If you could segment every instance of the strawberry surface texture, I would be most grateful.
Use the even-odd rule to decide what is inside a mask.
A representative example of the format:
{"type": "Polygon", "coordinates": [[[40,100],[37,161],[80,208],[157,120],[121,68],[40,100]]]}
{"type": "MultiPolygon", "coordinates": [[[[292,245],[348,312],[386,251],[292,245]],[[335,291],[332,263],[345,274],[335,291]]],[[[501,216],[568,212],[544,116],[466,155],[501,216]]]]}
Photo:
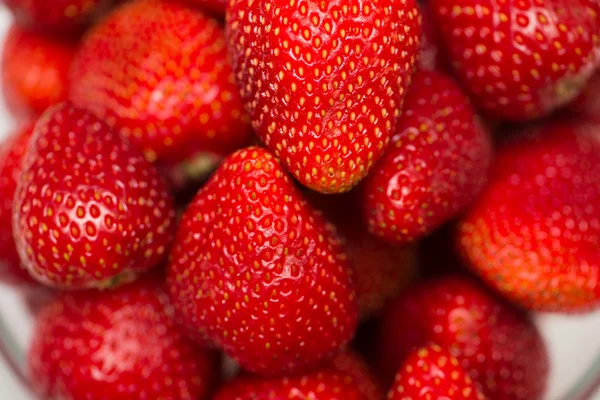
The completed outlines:
{"type": "Polygon", "coordinates": [[[134,278],[138,274],[158,265],[166,257],[175,229],[175,216],[173,201],[156,169],[144,159],[143,155],[91,114],[68,103],[62,103],[48,110],[36,124],[28,151],[24,159],[14,201],[13,228],[18,251],[25,267],[35,278],[48,285],[65,289],[75,289],[112,286],[134,278]]]}
{"type": "Polygon", "coordinates": [[[529,120],[547,115],[576,97],[598,65],[600,46],[600,4],[594,0],[434,0],[428,2],[446,54],[457,77],[469,91],[478,107],[486,111],[492,117],[517,121],[529,120]]]}
{"type": "Polygon", "coordinates": [[[280,159],[285,169],[304,185],[321,192],[336,193],[350,190],[364,177],[383,153],[394,130],[419,51],[420,35],[420,15],[414,0],[334,1],[301,0],[285,1],[230,0],[227,17],[230,53],[238,83],[255,131],[264,144],[280,159]]]}
{"type": "Polygon", "coordinates": [[[351,266],[334,229],[305,199],[273,155],[263,148],[250,147],[230,155],[192,201],[181,220],[168,269],[168,284],[173,302],[183,322],[202,342],[209,341],[222,348],[245,368],[260,375],[302,371],[315,366],[325,358],[332,355],[352,338],[357,320],[358,310],[351,266]]]}
{"type": "Polygon", "coordinates": [[[32,343],[28,356],[29,371],[33,387],[42,398],[59,398],[69,400],[124,400],[133,398],[143,400],[206,400],[219,374],[218,357],[208,351],[199,348],[181,332],[172,318],[173,310],[166,293],[158,281],[145,280],[104,292],[88,291],[65,294],[43,307],[37,319],[32,343]]]}

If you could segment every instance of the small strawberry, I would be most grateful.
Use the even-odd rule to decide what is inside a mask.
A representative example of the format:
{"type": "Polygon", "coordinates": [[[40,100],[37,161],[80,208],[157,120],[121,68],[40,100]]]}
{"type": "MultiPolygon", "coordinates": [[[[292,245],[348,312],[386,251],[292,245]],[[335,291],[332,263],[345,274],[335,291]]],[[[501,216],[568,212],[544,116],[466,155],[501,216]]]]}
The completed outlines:
{"type": "Polygon", "coordinates": [[[168,282],[173,302],[184,324],[202,339],[216,344],[249,371],[261,374],[289,373],[309,368],[334,353],[352,338],[356,326],[357,309],[349,264],[334,230],[305,200],[273,156],[267,150],[251,146],[228,157],[194,199],[182,218],[168,268],[168,282]]]}
{"type": "Polygon", "coordinates": [[[411,351],[432,343],[448,349],[486,395],[495,400],[533,400],[542,399],[548,376],[548,356],[541,336],[527,316],[518,310],[489,294],[472,279],[456,275],[426,282],[404,292],[387,310],[380,327],[379,337],[374,340],[378,343],[377,362],[380,375],[387,383],[391,381],[411,351]]]}
{"type": "Polygon", "coordinates": [[[367,221],[370,232],[390,242],[405,243],[417,240],[428,234],[471,204],[486,182],[492,154],[491,139],[486,129],[481,124],[468,99],[451,79],[437,72],[417,72],[406,99],[404,111],[389,149],[366,180],[362,189],[364,217],[367,221]]]}
{"type": "Polygon", "coordinates": [[[75,51],[74,45],[53,38],[43,34],[23,30],[17,27],[12,27],[6,37],[2,53],[2,87],[5,100],[11,112],[18,117],[37,117],[50,106],[67,99],[68,73],[75,51]]]}
{"type": "Polygon", "coordinates": [[[206,400],[219,371],[218,357],[197,347],[193,342],[182,334],[172,319],[173,310],[168,301],[168,296],[156,282],[145,280],[104,292],[86,291],[65,294],[45,306],[38,316],[28,357],[31,384],[35,391],[44,398],[102,400],[155,399],[186,400],[206,400]]]}
{"type": "Polygon", "coordinates": [[[375,379],[364,362],[358,357],[351,353],[342,353],[334,358],[332,362],[312,372],[302,375],[271,378],[264,378],[248,376],[239,377],[225,384],[217,394],[214,400],[264,400],[270,399],[303,400],[379,400],[383,399],[383,394],[375,379]]]}
{"type": "Polygon", "coordinates": [[[109,6],[112,2],[112,0],[1,0],[11,10],[19,24],[27,27],[46,32],[55,33],[62,35],[70,35],[80,32],[109,6]]]}
{"type": "Polygon", "coordinates": [[[145,160],[141,154],[94,116],[67,103],[63,103],[48,110],[37,123],[23,166],[15,197],[13,223],[14,235],[21,259],[28,270],[35,278],[49,286],[70,289],[109,286],[132,278],[136,275],[160,263],[168,250],[175,228],[175,214],[172,200],[163,181],[154,167],[145,160]]]}
{"type": "Polygon", "coordinates": [[[474,271],[507,298],[527,308],[538,310],[567,312],[585,310],[600,305],[600,254],[597,247],[600,242],[600,163],[600,124],[572,121],[554,121],[525,129],[519,137],[504,145],[499,152],[490,184],[478,202],[460,222],[458,236],[459,248],[474,271]]]}
{"type": "Polygon", "coordinates": [[[364,177],[383,153],[396,124],[405,91],[409,84],[418,53],[420,38],[420,16],[414,0],[342,1],[231,0],[227,15],[227,24],[234,70],[254,128],[260,138],[281,160],[283,166],[304,185],[317,191],[331,193],[348,191],[364,177]]]}
{"type": "Polygon", "coordinates": [[[27,149],[33,128],[34,127],[30,124],[24,126],[3,142],[0,146],[0,281],[11,284],[28,286],[35,282],[21,265],[18,253],[13,238],[12,221],[13,199],[15,194],[17,182],[21,171],[22,161],[27,149]]]}
{"type": "Polygon", "coordinates": [[[483,0],[430,0],[429,4],[444,48],[457,77],[469,91],[476,105],[494,117],[512,120],[526,120],[543,116],[564,105],[576,97],[598,65],[600,48],[600,4],[595,0],[543,0],[529,1],[483,0]]]}
{"type": "Polygon", "coordinates": [[[459,361],[446,350],[434,344],[414,351],[407,357],[397,375],[393,386],[387,396],[389,400],[416,400],[421,399],[426,400],[441,399],[464,400],[485,400],[484,396],[478,389],[464,369],[460,366],[459,361]]]}
{"type": "Polygon", "coordinates": [[[170,166],[206,153],[227,154],[247,144],[251,138],[251,133],[226,52],[226,42],[224,32],[218,20],[174,2],[155,0],[135,0],[120,7],[98,25],[85,37],[73,63],[70,96],[75,105],[88,109],[142,149],[149,161],[157,161],[170,166]]]}
{"type": "Polygon", "coordinates": [[[344,241],[346,251],[353,268],[361,319],[366,319],[380,313],[387,301],[397,296],[400,291],[408,286],[416,274],[417,261],[416,248],[412,246],[400,246],[382,241],[368,233],[362,226],[357,197],[354,192],[332,196],[312,192],[307,195],[312,203],[323,212],[326,218],[335,225],[337,230],[344,241]]]}

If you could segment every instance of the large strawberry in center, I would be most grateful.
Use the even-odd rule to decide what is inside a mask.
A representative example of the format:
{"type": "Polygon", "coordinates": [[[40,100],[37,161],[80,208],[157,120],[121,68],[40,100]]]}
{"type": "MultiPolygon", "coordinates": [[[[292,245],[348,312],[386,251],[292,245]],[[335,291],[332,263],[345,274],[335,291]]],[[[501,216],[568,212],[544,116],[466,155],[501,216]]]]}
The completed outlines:
{"type": "Polygon", "coordinates": [[[414,0],[334,0],[328,1],[300,0],[231,0],[227,18],[230,49],[237,79],[254,127],[261,140],[280,158],[283,165],[304,185],[322,192],[341,192],[349,190],[360,181],[383,153],[400,112],[403,96],[410,81],[420,42],[420,17],[414,0]]]}
{"type": "Polygon", "coordinates": [[[309,205],[273,156],[266,150],[256,147],[239,151],[228,157],[206,185],[202,188],[184,214],[179,227],[168,270],[168,283],[173,303],[187,328],[221,347],[247,370],[262,374],[292,373],[315,365],[347,343],[354,333],[357,317],[357,307],[351,277],[351,268],[332,227],[309,205]]]}

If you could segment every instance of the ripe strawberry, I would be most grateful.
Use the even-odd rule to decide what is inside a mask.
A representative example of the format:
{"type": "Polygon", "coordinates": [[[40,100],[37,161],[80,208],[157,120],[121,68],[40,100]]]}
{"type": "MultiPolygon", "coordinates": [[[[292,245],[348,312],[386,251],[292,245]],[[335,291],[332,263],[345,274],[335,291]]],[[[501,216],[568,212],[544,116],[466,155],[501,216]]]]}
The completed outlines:
{"type": "Polygon", "coordinates": [[[360,358],[350,353],[342,353],[334,358],[332,362],[312,372],[302,375],[271,378],[264,378],[248,376],[239,377],[228,383],[217,393],[215,400],[256,400],[260,399],[313,400],[380,400],[384,397],[382,392],[368,368],[360,358]]]}
{"type": "Polygon", "coordinates": [[[357,309],[350,267],[335,232],[305,200],[273,156],[267,150],[251,146],[228,157],[191,203],[181,221],[168,270],[168,281],[172,300],[185,325],[201,338],[215,343],[247,370],[262,374],[289,373],[309,368],[335,352],[352,338],[357,321],[357,309]]]}
{"type": "Polygon", "coordinates": [[[69,35],[82,31],[88,24],[111,4],[111,0],[1,0],[5,5],[9,7],[19,24],[25,26],[39,30],[46,31],[63,35],[69,35]]]}
{"type": "Polygon", "coordinates": [[[543,398],[544,390],[548,376],[548,356],[542,339],[535,327],[523,313],[489,294],[474,281],[457,275],[423,283],[404,292],[387,310],[381,325],[379,337],[374,340],[378,343],[377,363],[381,377],[389,383],[410,352],[433,342],[448,349],[487,396],[496,400],[509,400],[522,399],[533,400],[543,398]]]}
{"type": "Polygon", "coordinates": [[[19,129],[16,133],[10,136],[0,146],[0,281],[12,284],[28,286],[35,282],[21,265],[17,250],[13,239],[12,220],[13,200],[16,189],[17,180],[21,171],[22,160],[26,152],[30,137],[33,130],[33,126],[29,124],[19,129]]]}
{"type": "Polygon", "coordinates": [[[42,34],[23,30],[17,27],[12,27],[6,37],[2,53],[2,87],[5,100],[11,112],[18,117],[36,117],[49,107],[67,98],[68,78],[68,73],[75,51],[74,46],[42,34]]]}
{"type": "Polygon", "coordinates": [[[598,64],[600,47],[600,4],[595,0],[539,0],[535,1],[461,0],[450,2],[443,0],[430,0],[429,4],[440,33],[440,38],[456,75],[472,96],[476,105],[494,117],[513,120],[524,120],[544,116],[575,98],[598,64]]]}
{"type": "Polygon", "coordinates": [[[88,109],[142,149],[148,160],[173,165],[204,152],[226,154],[247,144],[252,136],[227,57],[224,32],[216,19],[173,2],[154,0],[134,0],[118,9],[98,25],[86,36],[73,63],[70,97],[75,105],[88,109]]]}
{"type": "Polygon", "coordinates": [[[485,400],[484,396],[478,389],[464,369],[460,365],[458,360],[447,350],[433,344],[414,351],[407,357],[397,375],[393,386],[388,395],[388,399],[393,400],[441,399],[464,400],[485,400]]]}
{"type": "Polygon", "coordinates": [[[453,81],[437,72],[417,72],[406,99],[404,111],[389,149],[365,181],[363,189],[363,213],[371,232],[390,242],[405,243],[417,240],[428,234],[471,204],[486,182],[492,153],[490,136],[479,120],[467,98],[453,81]]]}
{"type": "Polygon", "coordinates": [[[78,399],[97,400],[158,399],[197,400],[206,399],[219,370],[218,357],[197,347],[193,342],[182,334],[172,319],[173,310],[163,289],[153,281],[144,280],[116,289],[102,292],[86,291],[66,294],[45,306],[38,315],[28,358],[31,383],[36,392],[44,398],[78,399]]]}
{"type": "Polygon", "coordinates": [[[521,138],[512,141],[500,149],[490,184],[481,198],[459,224],[459,247],[474,271],[506,297],[525,307],[537,310],[570,312],[588,309],[600,305],[600,255],[597,250],[600,239],[600,207],[596,207],[600,196],[600,124],[574,121],[553,121],[534,128],[526,128],[521,138]]]}
{"type": "Polygon", "coordinates": [[[420,17],[414,0],[372,0],[347,3],[343,1],[283,1],[231,0],[227,16],[227,25],[234,68],[254,128],[261,140],[281,159],[282,165],[304,185],[321,192],[341,192],[349,190],[363,178],[385,150],[399,114],[405,90],[409,86],[420,43],[420,17]]]}
{"type": "Polygon", "coordinates": [[[63,103],[48,110],[37,123],[23,166],[15,198],[13,223],[14,235],[21,259],[28,270],[36,279],[50,286],[71,289],[108,286],[128,280],[160,263],[168,250],[175,228],[175,214],[172,200],[157,171],[145,160],[141,154],[94,116],[67,103],[63,103]]]}
{"type": "Polygon", "coordinates": [[[364,319],[374,316],[382,310],[387,301],[397,296],[400,291],[408,286],[416,274],[417,261],[416,250],[415,246],[400,246],[384,242],[373,236],[363,229],[360,219],[356,217],[359,213],[358,198],[352,193],[337,195],[324,195],[313,192],[308,194],[311,202],[324,213],[325,217],[335,225],[340,235],[343,239],[348,257],[354,269],[354,279],[356,286],[360,315],[364,319]]]}

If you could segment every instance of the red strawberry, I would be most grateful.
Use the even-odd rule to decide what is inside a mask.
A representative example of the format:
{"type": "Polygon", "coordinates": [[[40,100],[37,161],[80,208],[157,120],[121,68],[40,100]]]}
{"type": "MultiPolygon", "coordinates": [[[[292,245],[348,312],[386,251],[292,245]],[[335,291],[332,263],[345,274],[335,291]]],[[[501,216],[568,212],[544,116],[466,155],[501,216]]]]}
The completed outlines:
{"type": "Polygon", "coordinates": [[[458,360],[447,350],[433,344],[414,351],[407,357],[397,375],[393,386],[388,395],[388,399],[393,400],[441,399],[464,400],[485,400],[484,396],[478,389],[464,369],[460,365],[458,360]]]}
{"type": "Polygon", "coordinates": [[[38,317],[28,358],[31,383],[36,392],[44,398],[102,400],[155,399],[185,400],[201,400],[206,398],[219,371],[218,357],[197,347],[194,343],[183,335],[172,319],[173,310],[167,295],[158,284],[152,281],[142,281],[104,292],[88,291],[66,294],[44,307],[38,317]]]}
{"type": "Polygon", "coordinates": [[[251,134],[226,53],[226,42],[223,30],[216,19],[173,2],[154,0],[135,0],[119,8],[91,31],[84,40],[73,64],[70,98],[77,105],[91,111],[145,151],[146,159],[172,165],[197,155],[202,152],[226,154],[248,143],[251,134]]]}
{"type": "Polygon", "coordinates": [[[111,4],[111,0],[1,0],[6,5],[10,8],[18,23],[25,26],[36,29],[66,35],[79,32],[84,28],[97,16],[106,8],[111,4]]]}
{"type": "Polygon", "coordinates": [[[12,27],[6,37],[2,53],[2,87],[5,100],[11,112],[20,117],[36,117],[49,107],[67,98],[68,78],[68,73],[75,51],[74,46],[60,41],[42,34],[23,30],[17,27],[12,27]]]}
{"type": "Polygon", "coordinates": [[[283,166],[304,185],[321,192],[340,192],[349,190],[363,178],[385,150],[399,114],[405,90],[409,85],[420,42],[420,17],[414,0],[317,1],[249,0],[231,0],[227,16],[227,24],[234,70],[254,128],[261,139],[281,160],[283,166]]]}
{"type": "Polygon", "coordinates": [[[28,273],[21,265],[13,237],[12,222],[13,199],[16,189],[17,182],[21,169],[22,160],[26,152],[27,148],[33,129],[33,125],[26,125],[4,141],[0,146],[0,281],[13,284],[24,285],[28,285],[34,282],[28,273]]]}
{"type": "Polygon", "coordinates": [[[408,286],[416,274],[417,261],[416,250],[413,246],[400,246],[384,242],[371,235],[362,227],[357,199],[353,192],[339,195],[324,195],[313,192],[308,194],[311,201],[321,210],[329,221],[333,222],[344,241],[349,260],[354,268],[354,279],[356,285],[360,314],[363,319],[370,317],[381,311],[387,301],[397,296],[400,291],[408,286]]]}
{"type": "Polygon", "coordinates": [[[515,120],[525,120],[546,115],[573,99],[580,91],[598,64],[600,47],[600,4],[595,0],[543,0],[514,2],[505,0],[431,0],[429,2],[441,39],[455,73],[470,93],[478,106],[494,117],[515,120]]]}
{"type": "Polygon", "coordinates": [[[214,400],[265,400],[270,399],[303,400],[381,400],[384,396],[375,379],[362,360],[352,353],[344,353],[335,357],[331,363],[305,375],[301,375],[271,378],[265,378],[246,376],[237,378],[223,386],[216,396],[214,400]]]}
{"type": "Polygon", "coordinates": [[[495,400],[542,399],[548,376],[548,357],[543,340],[534,326],[523,313],[489,294],[471,279],[457,276],[451,276],[421,284],[403,293],[388,309],[380,327],[380,336],[375,339],[379,347],[377,354],[380,376],[389,383],[412,350],[434,343],[448,349],[487,396],[495,400]]]}
{"type": "Polygon", "coordinates": [[[436,72],[417,72],[406,99],[404,112],[389,149],[365,182],[363,190],[363,213],[371,232],[390,242],[404,243],[414,241],[428,234],[470,205],[486,182],[492,153],[490,136],[480,122],[467,98],[452,80],[436,72]]]}
{"type": "Polygon", "coordinates": [[[334,231],[306,201],[276,160],[267,150],[252,146],[229,156],[194,199],[182,218],[169,265],[168,283],[173,302],[186,326],[202,338],[214,342],[246,369],[261,374],[275,374],[305,370],[335,352],[352,338],[357,321],[357,309],[349,264],[334,231]]]}
{"type": "Polygon", "coordinates": [[[50,286],[71,289],[108,286],[131,279],[136,275],[160,263],[168,250],[175,226],[175,214],[171,198],[156,169],[144,159],[143,155],[114,133],[101,121],[90,114],[64,102],[48,110],[37,123],[18,183],[14,206],[14,234],[21,259],[28,270],[36,279],[50,286]]]}
{"type": "Polygon", "coordinates": [[[490,185],[476,205],[459,224],[459,247],[474,271],[506,297],[529,309],[565,312],[583,310],[600,305],[600,254],[597,247],[600,242],[600,207],[596,206],[600,199],[600,124],[570,121],[553,121],[535,128],[526,128],[523,137],[505,145],[499,152],[490,185]]]}

